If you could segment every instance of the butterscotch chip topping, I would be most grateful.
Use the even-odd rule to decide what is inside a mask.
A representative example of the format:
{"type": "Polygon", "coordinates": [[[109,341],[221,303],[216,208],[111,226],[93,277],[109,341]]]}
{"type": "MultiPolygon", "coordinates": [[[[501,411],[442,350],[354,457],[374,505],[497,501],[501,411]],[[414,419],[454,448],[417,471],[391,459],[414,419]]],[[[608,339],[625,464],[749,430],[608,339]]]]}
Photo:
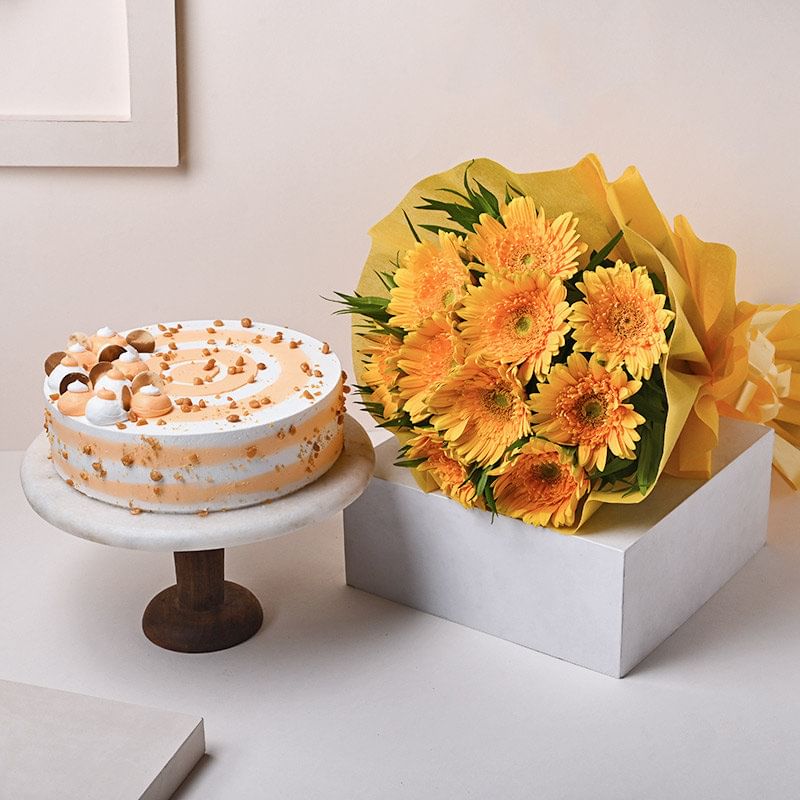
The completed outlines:
{"type": "Polygon", "coordinates": [[[256,456],[257,452],[257,447],[255,446],[249,446],[246,450],[246,456],[249,458],[253,458],[256,456]]]}
{"type": "Polygon", "coordinates": [[[313,371],[314,378],[315,377],[323,377],[323,373],[319,370],[317,369],[313,371]]]}
{"type": "Polygon", "coordinates": [[[82,446],[82,450],[83,454],[88,455],[92,455],[94,451],[93,447],[91,444],[87,444],[82,446]]]}
{"type": "Polygon", "coordinates": [[[68,486],[73,487],[74,485],[74,481],[71,479],[67,479],[66,482],[68,486]]]}
{"type": "Polygon", "coordinates": [[[49,395],[49,399],[52,401],[56,401],[59,399],[60,395],[56,393],[49,395]]]}
{"type": "Polygon", "coordinates": [[[290,424],[288,431],[290,435],[294,435],[296,432],[296,426],[292,424],[291,426],[290,424]]]}
{"type": "Polygon", "coordinates": [[[234,400],[233,399],[230,403],[229,407],[233,409],[238,407],[237,402],[234,400]]]}
{"type": "Polygon", "coordinates": [[[127,428],[127,425],[123,422],[117,422],[115,424],[118,429],[123,430],[127,428]]]}
{"type": "Polygon", "coordinates": [[[218,327],[222,327],[224,323],[223,322],[222,320],[218,319],[217,319],[213,321],[213,324],[218,327]]]}
{"type": "Polygon", "coordinates": [[[208,509],[204,509],[197,512],[197,516],[202,517],[207,517],[209,513],[208,509]]]}
{"type": "Polygon", "coordinates": [[[236,374],[236,368],[233,366],[229,366],[227,369],[227,374],[231,375],[236,374]]]}
{"type": "Polygon", "coordinates": [[[202,352],[203,355],[207,357],[211,355],[211,351],[207,348],[203,348],[201,352],[202,352]]]}
{"type": "Polygon", "coordinates": [[[183,413],[187,413],[191,412],[192,408],[191,404],[184,404],[180,406],[181,410],[183,413]]]}
{"type": "Polygon", "coordinates": [[[202,385],[203,383],[203,379],[199,377],[195,377],[194,379],[193,377],[193,384],[196,385],[202,385]]]}
{"type": "Polygon", "coordinates": [[[260,370],[265,370],[266,368],[266,364],[262,362],[258,362],[257,365],[257,369],[260,370]]]}
{"type": "Polygon", "coordinates": [[[157,328],[161,331],[167,331],[167,327],[164,325],[159,323],[157,326],[157,328]]]}
{"type": "Polygon", "coordinates": [[[236,358],[235,363],[236,366],[241,366],[245,364],[244,359],[241,355],[236,358]]]}
{"type": "Polygon", "coordinates": [[[130,506],[130,513],[133,515],[138,515],[142,513],[142,511],[140,508],[132,506],[131,508],[130,506]]]}
{"type": "Polygon", "coordinates": [[[199,408],[206,408],[206,404],[205,400],[201,399],[200,399],[197,405],[198,405],[199,408]]]}
{"type": "Polygon", "coordinates": [[[228,422],[235,423],[240,422],[240,418],[237,414],[232,414],[227,416],[227,418],[226,418],[228,422]]]}
{"type": "Polygon", "coordinates": [[[212,370],[215,366],[216,362],[214,358],[210,358],[207,363],[203,366],[203,371],[208,371],[212,370]]]}
{"type": "Polygon", "coordinates": [[[311,374],[311,370],[310,365],[306,362],[302,362],[300,366],[301,369],[305,374],[309,375],[311,374]]]}
{"type": "Polygon", "coordinates": [[[294,340],[290,340],[289,345],[290,349],[295,349],[299,347],[299,342],[298,342],[294,340]]]}
{"type": "Polygon", "coordinates": [[[177,350],[177,344],[173,341],[172,341],[168,343],[168,346],[170,350],[177,350]]]}
{"type": "Polygon", "coordinates": [[[161,361],[159,365],[160,369],[165,370],[169,369],[169,364],[165,361],[161,361]]]}
{"type": "Polygon", "coordinates": [[[313,396],[310,391],[306,389],[306,390],[303,391],[303,395],[302,396],[308,399],[313,400],[313,396]]]}
{"type": "Polygon", "coordinates": [[[329,344],[327,342],[323,342],[321,350],[323,354],[329,354],[331,351],[329,344]]]}
{"type": "Polygon", "coordinates": [[[132,422],[136,422],[138,419],[138,415],[132,410],[131,409],[128,413],[128,420],[132,422]]]}
{"type": "Polygon", "coordinates": [[[134,457],[130,454],[126,453],[121,458],[121,462],[124,466],[129,467],[133,465],[134,461],[134,457]]]}
{"type": "Polygon", "coordinates": [[[159,425],[166,425],[166,421],[163,419],[158,419],[156,424],[159,425]]]}
{"type": "Polygon", "coordinates": [[[212,327],[209,327],[206,329],[209,334],[214,334],[216,333],[216,329],[212,327]]]}
{"type": "Polygon", "coordinates": [[[261,404],[257,399],[253,399],[249,401],[248,405],[252,408],[256,409],[261,407],[261,404]]]}
{"type": "Polygon", "coordinates": [[[271,343],[276,344],[282,342],[283,338],[283,334],[279,331],[276,335],[272,337],[271,342],[271,343]]]}
{"type": "Polygon", "coordinates": [[[136,425],[139,426],[143,426],[148,425],[148,420],[143,418],[141,418],[137,420],[136,425]]]}
{"type": "Polygon", "coordinates": [[[252,321],[249,317],[245,317],[241,319],[241,323],[242,327],[247,328],[253,327],[252,326],[252,321]]]}
{"type": "Polygon", "coordinates": [[[150,479],[155,482],[163,480],[163,476],[161,472],[153,468],[150,472],[150,479]]]}

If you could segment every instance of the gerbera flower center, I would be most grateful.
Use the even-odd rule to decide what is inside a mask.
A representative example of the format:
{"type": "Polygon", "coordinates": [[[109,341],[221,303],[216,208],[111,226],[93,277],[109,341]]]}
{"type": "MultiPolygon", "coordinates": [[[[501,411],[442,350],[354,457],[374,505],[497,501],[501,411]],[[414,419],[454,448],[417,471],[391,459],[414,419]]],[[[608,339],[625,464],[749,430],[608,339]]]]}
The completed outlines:
{"type": "Polygon", "coordinates": [[[528,236],[517,234],[521,237],[516,242],[512,239],[499,248],[501,257],[509,272],[524,271],[528,268],[535,267],[547,268],[558,259],[553,247],[545,241],[537,241],[528,236]]]}
{"type": "Polygon", "coordinates": [[[501,389],[490,389],[484,393],[484,403],[487,409],[494,412],[504,414],[512,407],[513,399],[509,393],[501,389]]]}
{"type": "Polygon", "coordinates": [[[525,314],[517,318],[514,324],[514,329],[516,333],[523,336],[529,333],[531,330],[533,322],[529,315],[525,314]]]}
{"type": "Polygon", "coordinates": [[[561,477],[561,468],[559,464],[553,461],[547,461],[534,464],[531,473],[533,478],[539,481],[549,484],[553,484],[559,481],[561,477]]]}
{"type": "Polygon", "coordinates": [[[629,338],[642,335],[648,328],[648,320],[641,305],[634,300],[614,302],[610,315],[611,326],[618,335],[625,338],[629,338]]]}
{"type": "Polygon", "coordinates": [[[596,394],[591,395],[581,398],[576,405],[577,416],[585,423],[593,426],[602,424],[607,414],[607,401],[602,397],[596,394]]]}

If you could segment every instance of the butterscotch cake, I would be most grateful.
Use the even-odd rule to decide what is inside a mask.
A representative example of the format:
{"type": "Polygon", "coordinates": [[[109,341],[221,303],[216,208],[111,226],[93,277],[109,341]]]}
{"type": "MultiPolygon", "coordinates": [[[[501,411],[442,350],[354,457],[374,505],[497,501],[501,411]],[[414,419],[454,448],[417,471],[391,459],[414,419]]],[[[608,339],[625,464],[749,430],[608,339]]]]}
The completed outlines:
{"type": "Polygon", "coordinates": [[[104,326],[93,335],[72,334],[64,350],[52,354],[45,362],[45,424],[55,470],[71,487],[93,498],[138,511],[198,513],[254,505],[293,492],[320,477],[336,461],[343,447],[343,369],[328,345],[296,331],[246,320],[214,320],[151,325],[122,333],[104,326]]]}

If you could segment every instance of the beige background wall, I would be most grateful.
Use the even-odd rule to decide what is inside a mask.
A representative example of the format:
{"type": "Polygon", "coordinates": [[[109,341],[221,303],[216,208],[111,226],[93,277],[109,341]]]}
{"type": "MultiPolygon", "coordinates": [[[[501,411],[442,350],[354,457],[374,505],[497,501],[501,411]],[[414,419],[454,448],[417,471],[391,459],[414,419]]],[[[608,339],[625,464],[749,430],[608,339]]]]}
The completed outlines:
{"type": "Polygon", "coordinates": [[[666,214],[686,213],[702,238],[728,242],[740,253],[739,296],[757,301],[800,301],[800,183],[798,98],[800,13],[795,3],[565,2],[303,2],[185,0],[179,6],[179,47],[183,164],[178,170],[0,169],[0,332],[5,343],[5,377],[1,391],[0,448],[24,448],[40,426],[41,361],[73,329],[91,330],[106,323],[121,329],[157,319],[246,315],[290,325],[328,340],[348,359],[348,324],[319,295],[354,285],[369,246],[367,231],[421,177],[476,155],[490,156],[521,172],[561,167],[594,149],[614,176],[629,162],[639,165],[666,214]]]}

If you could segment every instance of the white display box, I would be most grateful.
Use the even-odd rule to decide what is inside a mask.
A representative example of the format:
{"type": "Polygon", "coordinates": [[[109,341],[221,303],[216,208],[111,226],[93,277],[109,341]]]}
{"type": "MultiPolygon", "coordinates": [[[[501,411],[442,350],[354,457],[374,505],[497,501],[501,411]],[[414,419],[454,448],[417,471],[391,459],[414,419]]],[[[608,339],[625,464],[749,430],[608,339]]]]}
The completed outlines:
{"type": "Polygon", "coordinates": [[[606,505],[592,517],[580,535],[565,535],[516,520],[462,507],[439,493],[423,493],[407,469],[394,467],[396,439],[378,445],[375,476],[363,495],[343,512],[346,576],[349,585],[614,677],[622,677],[693,614],[765,544],[770,487],[773,433],[769,428],[722,419],[713,477],[707,481],[662,477],[651,495],[639,505],[606,505]]]}

